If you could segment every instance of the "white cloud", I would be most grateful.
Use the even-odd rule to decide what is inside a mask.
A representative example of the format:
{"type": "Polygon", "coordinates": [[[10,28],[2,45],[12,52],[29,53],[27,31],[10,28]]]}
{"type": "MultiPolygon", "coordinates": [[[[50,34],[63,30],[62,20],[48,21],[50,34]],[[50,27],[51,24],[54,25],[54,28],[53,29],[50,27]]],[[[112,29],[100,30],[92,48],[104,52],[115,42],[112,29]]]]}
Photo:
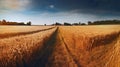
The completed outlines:
{"type": "Polygon", "coordinates": [[[26,9],[30,6],[31,0],[0,0],[0,10],[14,10],[21,11],[26,9]]]}
{"type": "Polygon", "coordinates": [[[3,20],[1,19],[5,19],[9,21],[12,21],[23,22],[21,21],[25,22],[32,21],[32,24],[38,25],[37,24],[39,25],[40,24],[51,24],[57,22],[63,23],[66,22],[72,23],[81,22],[85,22],[92,21],[101,20],[108,19],[106,20],[111,19],[120,19],[120,17],[113,17],[115,16],[111,17],[105,16],[106,17],[101,17],[96,15],[86,14],[81,13],[77,13],[73,11],[68,11],[70,12],[59,12],[55,13],[45,12],[44,13],[38,12],[33,12],[33,14],[26,15],[21,13],[15,12],[11,12],[6,14],[0,15],[0,19],[3,20]]]}
{"type": "Polygon", "coordinates": [[[52,5],[49,5],[50,8],[54,8],[56,6],[52,5]]]}

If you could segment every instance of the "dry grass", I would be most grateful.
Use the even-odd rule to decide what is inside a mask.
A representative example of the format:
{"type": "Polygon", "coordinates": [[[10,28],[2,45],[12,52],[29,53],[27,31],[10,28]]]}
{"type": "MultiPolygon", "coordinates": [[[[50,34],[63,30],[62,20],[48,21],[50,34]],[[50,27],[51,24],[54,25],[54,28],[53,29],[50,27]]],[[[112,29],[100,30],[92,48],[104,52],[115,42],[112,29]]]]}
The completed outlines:
{"type": "Polygon", "coordinates": [[[57,29],[58,28],[53,28],[46,31],[39,32],[30,34],[17,36],[8,38],[0,39],[0,67],[120,67],[120,26],[118,25],[100,25],[98,26],[62,26],[57,29]]]}
{"type": "Polygon", "coordinates": [[[29,34],[34,33],[42,31],[53,28],[53,26],[0,26],[0,38],[12,37],[15,36],[29,34]]]}
{"type": "Polygon", "coordinates": [[[53,29],[45,31],[32,34],[27,35],[23,35],[9,38],[0,39],[0,67],[34,67],[34,63],[39,57],[34,55],[37,51],[39,52],[41,48],[42,48],[44,44],[47,40],[48,39],[50,38],[56,29],[57,28],[53,28],[53,29]]]}
{"type": "MultiPolygon", "coordinates": [[[[111,26],[107,25],[109,26],[83,26],[79,27],[81,26],[67,27],[60,27],[60,33],[59,33],[61,36],[63,41],[66,48],[65,48],[69,54],[69,56],[71,56],[76,64],[77,64],[78,67],[80,66],[83,67],[120,67],[120,58],[119,60],[120,54],[119,45],[117,44],[120,44],[120,38],[119,40],[120,32],[120,27],[119,25],[115,26],[111,26]]],[[[70,66],[73,67],[75,66],[70,66]]]]}
{"type": "Polygon", "coordinates": [[[46,29],[51,27],[53,26],[0,26],[0,34],[13,33],[27,32],[39,30],[46,29]]]}

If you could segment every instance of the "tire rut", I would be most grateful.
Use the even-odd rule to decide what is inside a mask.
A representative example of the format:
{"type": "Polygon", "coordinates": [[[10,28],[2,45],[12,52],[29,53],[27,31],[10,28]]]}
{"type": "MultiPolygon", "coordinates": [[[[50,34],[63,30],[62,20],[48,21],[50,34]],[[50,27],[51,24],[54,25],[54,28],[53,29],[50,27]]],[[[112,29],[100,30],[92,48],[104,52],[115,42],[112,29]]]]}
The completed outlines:
{"type": "Polygon", "coordinates": [[[45,29],[35,31],[27,32],[14,33],[9,33],[11,34],[7,33],[9,34],[4,34],[0,35],[0,39],[2,39],[12,37],[23,35],[33,34],[36,33],[49,30],[54,28],[56,27],[53,27],[45,29]]]}
{"type": "Polygon", "coordinates": [[[38,57],[33,60],[34,61],[36,62],[30,62],[27,67],[46,67],[46,65],[48,61],[49,56],[51,55],[55,46],[54,42],[55,43],[56,42],[56,38],[58,29],[58,27],[54,33],[53,33],[49,39],[47,38],[46,37],[47,41],[46,39],[44,43],[43,42],[43,46],[40,50],[39,48],[37,52],[34,52],[33,57],[37,57],[36,56],[38,57]],[[29,66],[29,64],[30,64],[30,65],[29,66]]]}
{"type": "MultiPolygon", "coordinates": [[[[68,44],[67,43],[64,37],[61,32],[63,30],[58,29],[60,28],[58,26],[55,31],[56,32],[52,32],[54,33],[48,38],[46,37],[43,43],[43,44],[42,48],[38,49],[36,49],[33,53],[29,62],[26,62],[25,59],[22,59],[23,63],[23,67],[52,67],[52,63],[53,65],[53,67],[55,67],[53,62],[55,61],[51,61],[48,59],[52,57],[54,58],[53,54],[55,53],[53,52],[57,52],[54,50],[58,50],[60,52],[65,51],[65,53],[70,60],[72,60],[71,62],[73,61],[75,65],[76,63],[76,67],[82,67],[81,62],[78,61],[80,60],[75,57],[77,56],[74,56],[74,55],[71,51],[68,44]],[[65,50],[61,50],[54,48],[58,45],[62,46],[59,48],[63,48],[65,50]]],[[[51,27],[53,28],[50,28],[42,30],[31,32],[23,34],[23,33],[19,35],[21,35],[31,34],[35,33],[48,30],[55,28],[56,27],[51,27]]],[[[113,60],[113,56],[114,58],[113,54],[116,55],[118,55],[118,53],[114,53],[120,51],[117,49],[120,49],[116,46],[115,45],[116,50],[115,51],[110,54],[112,54],[109,60],[110,61],[113,60]]],[[[62,61],[65,61],[68,65],[70,63],[67,61],[66,60],[66,56],[62,55],[64,56],[59,56],[62,57],[65,59],[65,60],[62,59],[62,61]]],[[[108,67],[108,64],[111,62],[108,62],[106,65],[106,67],[108,67]]],[[[61,62],[62,64],[65,62],[61,62]]],[[[20,65],[16,66],[19,67],[19,66],[20,65]]],[[[59,59],[54,59],[57,60],[59,59]]],[[[59,64],[61,63],[56,63],[59,64]]],[[[13,37],[12,35],[11,37],[13,37]]],[[[64,67],[64,65],[62,66],[64,67]]],[[[58,67],[60,67],[59,65],[58,67]]],[[[71,65],[70,67],[72,67],[71,65]]]]}
{"type": "Polygon", "coordinates": [[[64,38],[63,37],[61,33],[59,33],[60,35],[60,37],[63,43],[64,44],[67,51],[69,55],[77,65],[78,67],[82,67],[81,66],[79,62],[71,52],[68,46],[67,47],[67,43],[66,43],[64,38]]]}
{"type": "MultiPolygon", "coordinates": [[[[49,59],[51,58],[55,58],[53,54],[54,54],[55,51],[56,53],[55,48],[56,50],[62,52],[58,49],[54,47],[58,45],[59,45],[60,48],[65,49],[62,51],[67,50],[65,52],[67,56],[68,54],[68,56],[74,63],[77,67],[81,67],[81,66],[76,58],[73,56],[68,47],[64,40],[59,31],[59,28],[57,28],[57,30],[53,33],[52,37],[49,38],[51,39],[47,39],[49,40],[42,45],[45,45],[41,48],[43,49],[41,49],[34,54],[32,54],[36,56],[37,54],[38,58],[35,59],[37,60],[33,60],[36,62],[32,62],[28,64],[33,64],[26,67],[53,67],[51,66],[55,67],[54,64],[54,60],[50,61],[49,59]]],[[[60,59],[63,61],[65,61],[63,62],[57,62],[57,64],[64,64],[64,62],[66,62],[66,64],[67,64],[71,63],[66,60],[60,59]]],[[[63,57],[64,59],[68,58],[64,55],[59,57],[63,57]]]]}

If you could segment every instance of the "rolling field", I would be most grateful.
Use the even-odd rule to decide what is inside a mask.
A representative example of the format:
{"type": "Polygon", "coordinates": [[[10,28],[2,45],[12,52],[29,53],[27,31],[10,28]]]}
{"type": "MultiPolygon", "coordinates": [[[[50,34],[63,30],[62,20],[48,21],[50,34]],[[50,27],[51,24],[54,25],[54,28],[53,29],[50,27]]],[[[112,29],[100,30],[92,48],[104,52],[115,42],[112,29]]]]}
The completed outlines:
{"type": "Polygon", "coordinates": [[[39,26],[32,26],[24,27],[26,26],[21,27],[17,26],[8,26],[10,27],[4,26],[0,27],[0,67],[120,67],[120,25],[100,25],[96,26],[60,26],[56,27],[46,26],[43,27],[39,26]]]}
{"type": "Polygon", "coordinates": [[[3,38],[15,36],[18,35],[16,36],[21,35],[29,34],[37,32],[42,31],[53,28],[53,26],[0,26],[0,38],[3,38]]]}

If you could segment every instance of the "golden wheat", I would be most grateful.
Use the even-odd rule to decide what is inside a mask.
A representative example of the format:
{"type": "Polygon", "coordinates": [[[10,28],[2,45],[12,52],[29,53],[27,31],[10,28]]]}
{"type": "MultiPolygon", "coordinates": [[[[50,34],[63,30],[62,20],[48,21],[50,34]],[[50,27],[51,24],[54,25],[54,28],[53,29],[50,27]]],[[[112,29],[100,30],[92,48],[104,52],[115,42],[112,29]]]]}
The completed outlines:
{"type": "Polygon", "coordinates": [[[45,29],[52,27],[53,26],[0,26],[0,34],[13,33],[27,32],[35,31],[45,29]]]}
{"type": "MultiPolygon", "coordinates": [[[[94,26],[90,25],[92,26],[61,26],[58,28],[51,28],[48,30],[40,32],[35,32],[25,35],[21,35],[13,37],[6,38],[2,39],[1,37],[0,42],[0,67],[120,67],[120,25],[102,25],[94,26]]],[[[28,30],[31,31],[37,30],[35,29],[33,30],[28,30]]]]}
{"type": "MultiPolygon", "coordinates": [[[[33,62],[34,58],[33,60],[34,57],[31,57],[35,52],[40,50],[42,47],[44,43],[45,42],[47,41],[45,40],[50,38],[50,37],[56,29],[57,28],[53,28],[53,29],[45,31],[32,34],[27,35],[23,35],[9,38],[0,39],[0,67],[19,67],[17,66],[24,67],[27,63],[29,64],[30,62],[29,61],[33,62]]],[[[36,56],[35,58],[37,58],[36,56]]]]}
{"type": "Polygon", "coordinates": [[[0,26],[0,38],[12,37],[15,36],[22,35],[29,34],[42,31],[47,30],[53,28],[53,26],[0,26]]]}
{"type": "Polygon", "coordinates": [[[119,25],[103,26],[105,25],[101,26],[102,25],[98,26],[78,26],[68,27],[70,26],[66,27],[60,27],[60,31],[59,35],[60,34],[65,46],[66,46],[67,51],[69,54],[71,56],[78,66],[79,67],[79,66],[84,67],[118,67],[120,66],[119,61],[120,63],[120,59],[117,57],[120,57],[119,46],[118,44],[120,44],[120,38],[119,40],[120,32],[120,27],[119,25]]]}

